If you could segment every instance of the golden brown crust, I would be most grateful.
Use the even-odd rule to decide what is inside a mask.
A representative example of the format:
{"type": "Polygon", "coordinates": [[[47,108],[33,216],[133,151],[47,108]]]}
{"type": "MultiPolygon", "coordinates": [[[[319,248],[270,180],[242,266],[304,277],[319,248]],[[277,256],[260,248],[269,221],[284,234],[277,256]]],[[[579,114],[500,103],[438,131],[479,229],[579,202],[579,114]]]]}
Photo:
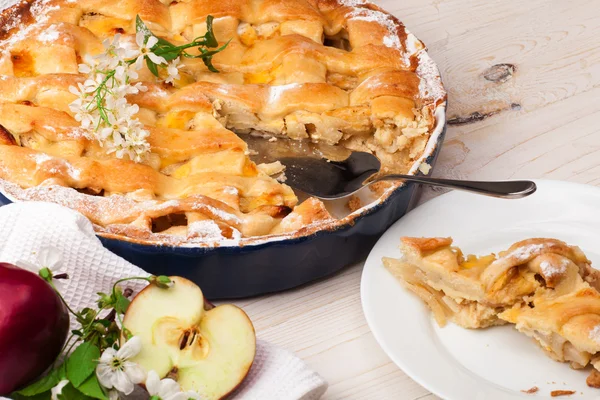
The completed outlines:
{"type": "Polygon", "coordinates": [[[380,154],[385,167],[405,172],[420,156],[435,122],[433,111],[445,98],[438,76],[422,77],[417,59],[425,53],[423,44],[410,36],[396,18],[367,2],[300,0],[163,2],[156,0],[47,0],[30,0],[3,11],[0,17],[0,125],[0,187],[18,200],[42,199],[57,202],[81,211],[95,223],[99,232],[106,235],[128,235],[134,240],[170,241],[177,244],[197,240],[218,231],[224,240],[265,235],[291,233],[296,215],[307,226],[298,226],[306,234],[332,226],[333,220],[322,203],[312,198],[294,209],[297,200],[290,188],[262,174],[247,157],[247,145],[228,129],[246,132],[257,130],[278,136],[316,140],[380,154]],[[148,91],[128,98],[141,108],[137,116],[150,132],[151,156],[141,165],[107,156],[101,147],[81,130],[67,106],[75,99],[68,89],[85,79],[76,70],[83,57],[102,52],[102,40],[118,33],[132,41],[135,15],[139,15],[156,34],[179,44],[203,33],[206,16],[215,15],[215,33],[222,43],[232,37],[229,47],[213,59],[221,74],[209,73],[200,60],[184,60],[182,79],[173,86],[158,83],[146,68],[139,74],[148,91]],[[117,204],[128,204],[140,217],[107,217],[117,204]],[[211,206],[240,220],[235,223],[190,204],[212,202],[211,206]],[[433,80],[439,92],[422,89],[433,80]]]}
{"type": "Polygon", "coordinates": [[[419,252],[425,252],[434,251],[446,247],[450,246],[453,242],[452,238],[422,238],[406,237],[402,237],[401,242],[405,245],[411,247],[415,250],[419,252]]]}
{"type": "Polygon", "coordinates": [[[17,143],[14,137],[4,126],[0,125],[0,145],[17,145],[17,143]]]}
{"type": "Polygon", "coordinates": [[[30,12],[31,5],[36,1],[34,0],[22,0],[13,6],[3,10],[0,14],[0,40],[3,40],[9,37],[19,29],[20,29],[22,24],[28,24],[34,21],[30,12]]]}

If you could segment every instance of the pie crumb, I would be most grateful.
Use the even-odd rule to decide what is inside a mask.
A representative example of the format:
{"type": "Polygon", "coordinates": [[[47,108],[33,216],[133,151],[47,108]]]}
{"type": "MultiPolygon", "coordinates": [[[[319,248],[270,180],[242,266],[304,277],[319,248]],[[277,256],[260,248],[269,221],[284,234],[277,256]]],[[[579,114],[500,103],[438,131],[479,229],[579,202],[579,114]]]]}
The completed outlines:
{"type": "Polygon", "coordinates": [[[379,197],[381,197],[384,193],[386,189],[390,187],[390,183],[388,182],[377,182],[371,185],[370,184],[369,189],[379,197]]]}
{"type": "Polygon", "coordinates": [[[280,173],[285,170],[285,166],[279,161],[275,161],[277,162],[257,164],[257,168],[264,173],[270,176],[274,176],[280,173]]]}
{"type": "Polygon", "coordinates": [[[551,392],[551,396],[554,397],[564,396],[568,396],[572,395],[576,393],[576,391],[566,390],[556,390],[551,392]]]}
{"type": "Polygon", "coordinates": [[[359,197],[355,195],[351,195],[349,199],[347,206],[350,211],[350,212],[354,212],[361,208],[363,206],[361,201],[359,197]]]}
{"type": "Polygon", "coordinates": [[[432,166],[429,164],[425,162],[423,162],[419,167],[419,171],[423,173],[424,175],[428,175],[431,170],[432,166]]]}
{"type": "Polygon", "coordinates": [[[285,172],[281,172],[280,174],[275,177],[276,180],[281,183],[285,183],[287,179],[285,172]]]}
{"type": "Polygon", "coordinates": [[[521,392],[528,394],[533,394],[539,391],[539,388],[536,386],[534,386],[529,389],[525,390],[521,390],[521,392]]]}
{"type": "Polygon", "coordinates": [[[596,370],[594,368],[586,380],[587,385],[591,387],[598,388],[600,388],[600,373],[596,370]]]}

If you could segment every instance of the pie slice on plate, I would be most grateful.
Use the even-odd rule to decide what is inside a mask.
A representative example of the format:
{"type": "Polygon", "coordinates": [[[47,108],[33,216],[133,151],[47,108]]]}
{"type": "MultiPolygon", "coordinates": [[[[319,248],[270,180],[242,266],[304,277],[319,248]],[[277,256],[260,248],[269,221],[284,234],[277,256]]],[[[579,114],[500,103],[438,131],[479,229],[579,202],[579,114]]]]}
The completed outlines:
{"type": "Polygon", "coordinates": [[[579,369],[592,364],[595,368],[586,381],[591,386],[600,387],[600,276],[600,272],[591,267],[591,263],[580,249],[555,239],[538,238],[525,240],[514,244],[505,251],[480,257],[465,254],[455,246],[450,238],[405,238],[401,239],[402,259],[383,258],[383,264],[403,285],[423,299],[433,312],[437,322],[442,326],[449,320],[465,328],[480,328],[511,323],[521,332],[535,339],[548,355],[556,361],[569,362],[572,368],[579,369]]]}

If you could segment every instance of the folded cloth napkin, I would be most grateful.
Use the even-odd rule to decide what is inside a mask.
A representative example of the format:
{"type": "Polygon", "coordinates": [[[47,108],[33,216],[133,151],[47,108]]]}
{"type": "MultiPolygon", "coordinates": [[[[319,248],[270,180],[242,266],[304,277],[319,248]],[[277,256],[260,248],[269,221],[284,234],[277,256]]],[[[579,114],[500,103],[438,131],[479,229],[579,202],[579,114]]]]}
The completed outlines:
{"type": "MultiPolygon", "coordinates": [[[[149,275],[144,271],[105,249],[95,235],[90,221],[77,212],[55,204],[36,202],[23,202],[0,207],[0,261],[14,263],[21,259],[33,263],[37,260],[35,252],[41,248],[50,246],[59,249],[62,254],[62,262],[61,271],[68,273],[70,279],[64,282],[61,292],[70,306],[75,309],[81,309],[87,306],[93,306],[97,297],[96,292],[107,292],[117,280],[124,277],[149,275]]],[[[233,396],[234,400],[294,400],[298,399],[309,400],[318,399],[326,392],[327,384],[323,378],[292,353],[258,340],[256,358],[247,378],[233,396]]],[[[137,291],[143,286],[129,281],[127,286],[137,291]]]]}

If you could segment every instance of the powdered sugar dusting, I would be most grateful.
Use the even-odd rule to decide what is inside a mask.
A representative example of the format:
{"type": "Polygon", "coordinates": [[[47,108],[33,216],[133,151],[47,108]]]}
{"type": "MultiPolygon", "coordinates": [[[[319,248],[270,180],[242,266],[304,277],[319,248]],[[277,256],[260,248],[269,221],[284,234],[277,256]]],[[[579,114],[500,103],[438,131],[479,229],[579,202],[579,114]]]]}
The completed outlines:
{"type": "Polygon", "coordinates": [[[421,50],[417,55],[418,61],[418,66],[416,72],[420,79],[419,91],[422,98],[428,98],[437,101],[445,98],[446,92],[442,84],[438,67],[425,50],[421,50]]]}
{"type": "Polygon", "coordinates": [[[59,39],[60,32],[56,29],[56,25],[51,25],[50,27],[38,34],[37,39],[39,41],[45,43],[50,43],[54,42],[59,39]]]}
{"type": "Polygon", "coordinates": [[[49,156],[48,154],[42,153],[35,153],[28,156],[35,161],[38,166],[40,166],[45,163],[51,161],[53,162],[53,166],[48,169],[48,173],[49,172],[53,174],[60,175],[63,168],[66,172],[72,179],[77,180],[81,179],[81,171],[75,167],[71,164],[62,159],[49,156]]]}
{"type": "Polygon", "coordinates": [[[170,200],[162,203],[155,208],[158,210],[165,210],[169,208],[178,207],[180,203],[176,200],[170,200]]]}
{"type": "Polygon", "coordinates": [[[239,190],[235,187],[230,186],[226,186],[223,190],[223,193],[231,195],[237,195],[239,194],[239,190]]]}
{"type": "Polygon", "coordinates": [[[532,245],[522,246],[516,249],[507,255],[503,257],[503,259],[510,258],[516,258],[520,262],[524,262],[531,258],[546,248],[548,246],[545,244],[530,244],[532,245]]]}
{"type": "Polygon", "coordinates": [[[242,221],[235,215],[224,211],[215,207],[213,207],[209,205],[205,205],[205,207],[217,217],[223,221],[235,224],[240,224],[242,221]]]}
{"type": "Polygon", "coordinates": [[[424,49],[424,46],[422,42],[406,29],[405,30],[407,34],[406,43],[405,41],[406,52],[411,56],[424,49]]]}
{"type": "Polygon", "coordinates": [[[339,2],[342,6],[343,5],[351,7],[355,7],[367,4],[370,3],[366,0],[339,0],[339,2]]]}
{"type": "Polygon", "coordinates": [[[94,140],[94,139],[87,130],[84,129],[80,127],[75,127],[77,128],[70,129],[68,133],[68,137],[75,139],[80,139],[94,140]]]}
{"type": "Polygon", "coordinates": [[[49,6],[50,0],[42,0],[34,2],[30,9],[31,13],[34,17],[37,23],[45,23],[48,21],[50,12],[60,9],[60,5],[49,6]]]}
{"type": "Polygon", "coordinates": [[[561,259],[560,264],[558,265],[551,263],[547,261],[543,261],[540,263],[540,267],[545,277],[549,278],[558,275],[564,274],[567,270],[567,266],[569,265],[569,261],[565,259],[561,259]]]}
{"type": "Polygon", "coordinates": [[[600,345],[600,325],[596,325],[595,327],[590,330],[589,334],[589,338],[595,342],[596,343],[600,345]]]}
{"type": "MultiPolygon", "coordinates": [[[[29,10],[36,23],[25,25],[21,14],[17,13],[12,15],[12,16],[8,23],[4,24],[4,30],[9,31],[20,26],[20,29],[18,30],[7,39],[2,41],[2,48],[9,48],[15,44],[31,36],[34,31],[39,30],[41,24],[47,23],[50,17],[49,13],[56,10],[60,9],[59,5],[49,6],[50,0],[39,0],[34,2],[33,3],[29,10]]],[[[52,41],[58,39],[58,32],[54,33],[50,32],[49,36],[46,37],[52,41]]],[[[38,36],[39,41],[44,41],[44,32],[41,32],[38,36]]],[[[54,27],[52,27],[47,30],[48,31],[54,27]]]]}
{"type": "Polygon", "coordinates": [[[188,237],[196,239],[201,239],[208,242],[216,242],[220,245],[227,245],[236,246],[240,244],[241,234],[236,228],[232,228],[232,238],[227,238],[223,236],[221,229],[215,221],[211,220],[202,220],[200,221],[195,221],[188,226],[188,237]]]}
{"type": "Polygon", "coordinates": [[[20,14],[16,14],[18,15],[13,16],[10,21],[9,21],[2,27],[7,31],[9,31],[20,26],[22,23],[22,15],[20,14]]]}
{"type": "Polygon", "coordinates": [[[195,236],[210,239],[218,239],[222,238],[222,234],[221,229],[213,220],[203,220],[199,221],[196,221],[188,225],[188,236],[195,236]]]}
{"type": "MultiPolygon", "coordinates": [[[[154,214],[159,211],[174,207],[180,207],[184,201],[174,200],[163,202],[152,200],[135,200],[122,195],[100,196],[92,196],[81,193],[71,188],[56,185],[46,186],[38,186],[22,190],[17,184],[0,179],[0,191],[10,199],[25,201],[41,201],[55,203],[76,210],[91,219],[97,232],[124,234],[131,226],[116,221],[134,219],[146,213],[154,214]]],[[[230,238],[223,237],[221,230],[215,221],[207,220],[206,222],[198,221],[191,223],[188,227],[188,235],[179,237],[174,235],[155,234],[149,231],[145,231],[147,239],[165,244],[192,246],[238,246],[242,238],[241,233],[235,227],[230,226],[232,233],[230,238]],[[219,229],[218,236],[215,227],[219,229]]],[[[201,203],[193,205],[192,209],[202,211],[203,208],[212,212],[226,223],[230,220],[241,221],[238,217],[208,205],[201,203]]],[[[143,228],[136,228],[143,232],[143,228]]]]}
{"type": "Polygon", "coordinates": [[[35,153],[30,155],[30,156],[36,163],[36,164],[40,165],[48,161],[53,160],[54,159],[50,156],[44,153],[35,153]]]}
{"type": "Polygon", "coordinates": [[[348,15],[351,19],[377,23],[384,27],[388,30],[388,34],[383,39],[383,44],[388,47],[402,50],[403,48],[398,32],[398,26],[392,17],[384,12],[357,7],[348,15]]]}

